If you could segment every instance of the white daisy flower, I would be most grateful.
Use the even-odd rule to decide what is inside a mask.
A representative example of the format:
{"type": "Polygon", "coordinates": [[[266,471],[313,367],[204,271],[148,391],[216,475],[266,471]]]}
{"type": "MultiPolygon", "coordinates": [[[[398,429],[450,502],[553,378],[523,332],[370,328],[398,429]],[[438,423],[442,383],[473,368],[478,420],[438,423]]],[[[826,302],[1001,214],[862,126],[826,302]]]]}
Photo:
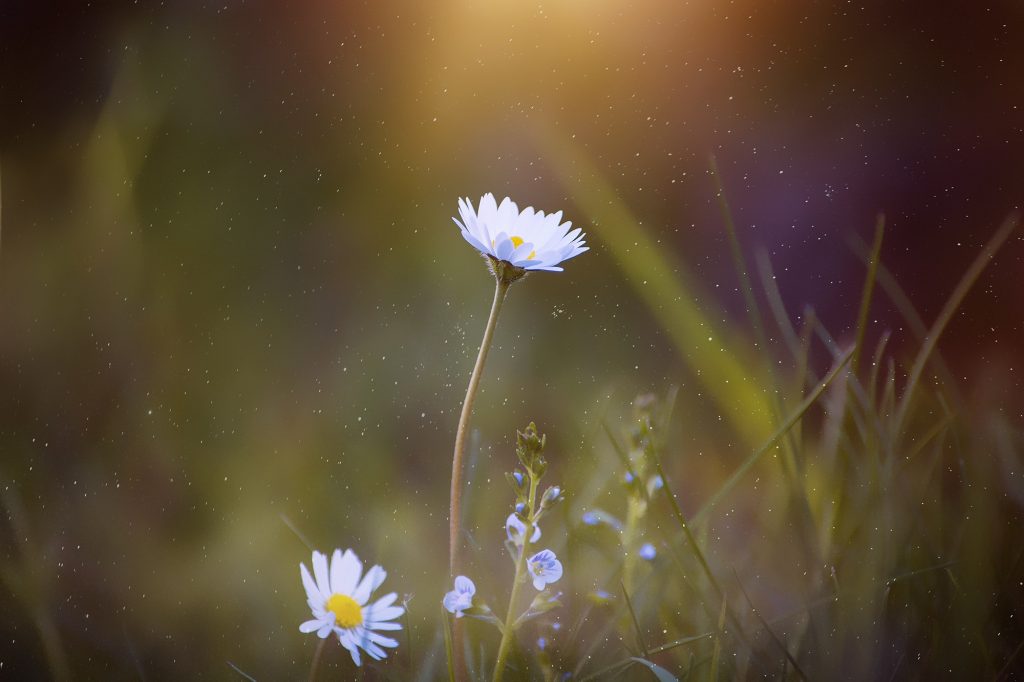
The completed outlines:
{"type": "Polygon", "coordinates": [[[543,590],[547,584],[555,582],[561,578],[563,574],[563,568],[561,563],[557,558],[554,552],[550,550],[542,550],[528,559],[528,570],[533,579],[533,584],[536,590],[543,590]]]}
{"type": "Polygon", "coordinates": [[[314,618],[301,624],[299,628],[302,633],[316,632],[322,640],[334,631],[342,645],[349,651],[355,664],[361,665],[360,647],[372,658],[379,660],[387,657],[383,647],[393,648],[398,646],[397,640],[381,635],[374,631],[401,630],[401,625],[393,621],[404,613],[404,608],[393,605],[397,598],[397,593],[390,593],[368,605],[370,596],[384,581],[386,573],[381,566],[375,565],[362,576],[362,563],[352,551],[335,549],[329,565],[326,555],[314,550],[312,557],[314,579],[304,564],[300,564],[301,577],[314,618]]]}
{"type": "Polygon", "coordinates": [[[472,601],[476,590],[475,585],[471,579],[465,576],[460,575],[455,578],[454,583],[454,590],[447,593],[443,600],[443,605],[445,609],[460,619],[463,615],[463,611],[472,607],[472,601]]]}
{"type": "Polygon", "coordinates": [[[476,212],[468,199],[459,199],[459,212],[462,220],[452,218],[462,231],[462,236],[481,253],[525,270],[562,271],[560,263],[587,250],[581,228],[571,229],[572,222],[561,223],[562,211],[548,215],[529,206],[520,212],[517,205],[507,197],[498,205],[492,193],[487,193],[481,199],[476,212]]]}
{"type": "MultiPolygon", "coordinates": [[[[517,546],[523,545],[523,539],[526,532],[526,525],[515,512],[508,516],[505,526],[508,539],[517,546]]],[[[531,544],[535,542],[541,537],[541,530],[538,525],[534,524],[534,530],[530,539],[531,544]]]]}

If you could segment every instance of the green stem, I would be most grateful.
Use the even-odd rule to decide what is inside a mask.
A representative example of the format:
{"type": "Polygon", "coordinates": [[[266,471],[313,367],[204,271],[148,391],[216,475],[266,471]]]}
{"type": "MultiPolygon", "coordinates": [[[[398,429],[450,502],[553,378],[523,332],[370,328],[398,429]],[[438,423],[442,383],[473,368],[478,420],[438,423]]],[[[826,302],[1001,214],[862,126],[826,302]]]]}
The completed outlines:
{"type": "MultiPolygon", "coordinates": [[[[489,317],[464,401],[457,430],[453,454],[450,497],[449,524],[449,572],[452,579],[458,574],[460,541],[461,507],[465,446],[469,422],[483,369],[493,338],[493,334],[501,308],[511,283],[503,277],[496,275],[496,288],[489,317]]],[[[455,679],[461,682],[467,678],[463,644],[461,620],[456,620],[452,632],[452,654],[455,679]]]]}
{"type": "Polygon", "coordinates": [[[496,288],[490,314],[464,401],[456,435],[453,457],[450,496],[450,509],[449,520],[450,524],[449,543],[450,574],[453,579],[456,575],[458,568],[461,507],[465,445],[469,422],[486,358],[492,344],[493,334],[501,308],[510,284],[497,277],[496,288]]]}
{"type": "Polygon", "coordinates": [[[514,638],[515,608],[522,584],[526,582],[526,577],[524,573],[531,540],[535,526],[534,510],[537,487],[537,479],[533,472],[529,470],[530,482],[527,522],[523,534],[523,543],[516,562],[516,570],[508,607],[497,659],[493,675],[493,682],[498,682],[502,680],[506,665],[506,661],[514,638]]]}

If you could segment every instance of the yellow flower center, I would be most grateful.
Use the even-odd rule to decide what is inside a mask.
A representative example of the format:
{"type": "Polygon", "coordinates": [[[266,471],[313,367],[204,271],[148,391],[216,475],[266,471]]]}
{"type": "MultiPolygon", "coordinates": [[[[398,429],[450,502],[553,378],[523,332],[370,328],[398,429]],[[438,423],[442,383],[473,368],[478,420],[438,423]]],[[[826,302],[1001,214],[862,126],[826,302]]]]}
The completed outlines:
{"type": "MultiPolygon", "coordinates": [[[[520,246],[524,243],[524,239],[519,236],[511,236],[510,239],[513,244],[514,248],[518,248],[520,246]]],[[[527,260],[531,260],[535,258],[536,254],[536,250],[532,250],[528,256],[527,255],[527,260]]]]}
{"type": "Polygon", "coordinates": [[[325,606],[327,610],[334,613],[336,617],[336,623],[339,627],[348,629],[362,624],[363,620],[361,608],[357,602],[349,596],[335,593],[330,597],[325,606]]]}

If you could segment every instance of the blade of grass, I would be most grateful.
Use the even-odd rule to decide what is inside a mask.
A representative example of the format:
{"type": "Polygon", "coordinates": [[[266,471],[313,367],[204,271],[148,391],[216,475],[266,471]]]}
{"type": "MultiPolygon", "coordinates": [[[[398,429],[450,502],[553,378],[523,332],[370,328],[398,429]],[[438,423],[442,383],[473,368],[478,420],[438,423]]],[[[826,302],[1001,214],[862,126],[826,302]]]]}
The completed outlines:
{"type": "MultiPolygon", "coordinates": [[[[812,378],[809,370],[811,337],[816,318],[813,308],[807,307],[804,311],[804,324],[800,332],[795,385],[797,389],[797,395],[803,397],[804,386],[812,386],[816,383],[812,378]]],[[[804,457],[802,422],[798,422],[793,426],[794,440],[797,445],[796,449],[798,466],[802,470],[806,464],[806,457],[804,457]]]]}
{"type": "Polygon", "coordinates": [[[660,682],[678,682],[676,677],[660,666],[644,658],[634,657],[630,659],[630,664],[640,665],[648,669],[656,678],[660,682]]]}
{"type": "Polygon", "coordinates": [[[890,358],[888,363],[886,377],[882,391],[882,396],[879,409],[881,415],[894,415],[896,407],[895,370],[895,362],[890,358]]]}
{"type": "Polygon", "coordinates": [[[756,256],[757,263],[762,285],[771,313],[787,347],[795,358],[799,358],[799,344],[796,332],[789,318],[774,276],[770,260],[766,252],[760,251],[756,256]]]}
{"type": "Polygon", "coordinates": [[[1001,669],[996,674],[993,679],[996,682],[1003,679],[1006,674],[1011,671],[1011,665],[1024,648],[1024,640],[1022,640],[1010,655],[1001,669]]]}
{"type": "Polygon", "coordinates": [[[966,271],[930,329],[909,373],[906,385],[898,407],[894,424],[893,437],[900,438],[902,427],[925,366],[941,335],[964,299],[985,268],[1018,225],[1019,216],[1015,213],[1010,215],[993,235],[966,271]]]}
{"type": "MultiPolygon", "coordinates": [[[[674,641],[651,649],[650,653],[653,655],[667,651],[714,636],[714,632],[708,632],[703,634],[689,637],[674,641]]],[[[607,679],[607,675],[616,671],[624,668],[631,664],[632,658],[627,658],[597,671],[583,678],[580,678],[579,682],[586,682],[597,679],[607,679]]]]}
{"type": "Polygon", "coordinates": [[[768,440],[752,453],[734,472],[700,509],[693,517],[693,524],[700,523],[721,499],[731,491],[739,481],[757,462],[763,455],[774,447],[779,441],[802,417],[846,366],[850,359],[852,353],[852,349],[842,356],[829,373],[777,429],[768,440]]]}
{"type": "Polygon", "coordinates": [[[636,631],[637,641],[644,658],[649,658],[649,652],[645,643],[641,628],[629,595],[624,583],[620,582],[620,584],[627,608],[630,614],[632,622],[636,631]]]}
{"type": "Polygon", "coordinates": [[[856,332],[853,355],[850,364],[852,374],[856,375],[860,354],[864,339],[869,311],[878,268],[880,252],[884,234],[885,220],[884,214],[879,214],[876,220],[874,240],[869,261],[868,269],[864,284],[856,326],[856,332]]]}
{"type": "Polygon", "coordinates": [[[761,615],[754,605],[748,593],[734,570],[734,574],[736,581],[750,608],[752,613],[762,625],[765,630],[784,653],[785,657],[800,677],[806,682],[808,678],[788,649],[785,643],[777,636],[768,623],[761,615]]]}
{"type": "Polygon", "coordinates": [[[670,484],[662,464],[661,459],[657,452],[656,448],[649,447],[646,454],[652,459],[663,484],[663,490],[666,497],[681,529],[689,544],[694,555],[719,598],[724,598],[725,593],[716,578],[687,522],[670,484]]]}
{"type": "Polygon", "coordinates": [[[715,157],[712,153],[709,158],[709,165],[715,184],[717,200],[728,239],[733,262],[739,282],[749,320],[755,335],[755,340],[761,349],[767,349],[767,345],[762,317],[752,287],[746,264],[737,235],[735,224],[715,157]]]}
{"type": "Polygon", "coordinates": [[[226,664],[242,677],[251,682],[258,682],[255,678],[246,673],[242,670],[235,664],[229,660],[225,660],[226,664]]]}
{"type": "Polygon", "coordinates": [[[283,523],[287,526],[302,543],[306,545],[310,552],[315,550],[314,546],[305,535],[297,527],[286,514],[280,512],[279,517],[283,523]]]}
{"type": "Polygon", "coordinates": [[[717,682],[718,676],[718,672],[722,646],[722,640],[724,636],[724,629],[727,607],[727,603],[724,596],[719,616],[716,633],[714,639],[713,650],[710,669],[708,678],[709,682],[717,682]]]}
{"type": "Polygon", "coordinates": [[[950,560],[939,564],[903,573],[886,580],[884,589],[887,591],[891,589],[892,585],[900,581],[904,580],[926,573],[938,570],[944,570],[957,564],[958,560],[950,560]]]}
{"type": "MultiPolygon", "coordinates": [[[[746,262],[738,238],[732,213],[719,172],[715,157],[712,153],[710,157],[710,167],[715,183],[719,207],[727,234],[734,265],[746,307],[748,318],[753,331],[756,344],[762,353],[768,353],[768,345],[762,316],[751,283],[746,262]]],[[[804,489],[796,482],[796,465],[795,444],[787,433],[782,442],[784,455],[780,460],[794,496],[804,507],[808,507],[804,489]]],[[[772,409],[772,419],[777,422],[784,415],[784,409],[778,394],[770,390],[768,399],[772,409]]],[[[779,385],[773,366],[769,361],[766,366],[766,374],[771,386],[779,385]]]]}
{"type": "MultiPolygon", "coordinates": [[[[885,267],[884,263],[879,262],[876,274],[877,283],[896,307],[916,340],[922,343],[925,339],[928,331],[923,320],[898,282],[893,274],[885,267]]],[[[940,376],[946,389],[950,391],[958,405],[962,405],[962,399],[955,391],[957,384],[941,353],[936,349],[931,356],[931,362],[940,376]]],[[[856,254],[867,264],[870,257],[868,246],[855,235],[850,238],[851,246],[856,254]]]]}
{"type": "Polygon", "coordinates": [[[454,650],[452,638],[452,634],[447,612],[442,607],[441,612],[441,616],[443,624],[444,641],[447,673],[449,682],[455,682],[454,650]]]}
{"type": "Polygon", "coordinates": [[[618,196],[614,188],[577,145],[569,143],[563,136],[542,129],[537,131],[560,180],[577,203],[588,223],[588,234],[600,240],[635,292],[662,326],[693,375],[727,418],[733,429],[750,445],[761,441],[771,428],[771,409],[765,394],[769,383],[762,375],[759,363],[741,348],[730,346],[727,331],[700,309],[696,301],[704,299],[681,264],[672,261],[664,247],[656,240],[618,196]]]}
{"type": "Polygon", "coordinates": [[[624,450],[608,424],[606,419],[601,419],[601,425],[615,453],[619,458],[620,462],[627,473],[634,477],[637,475],[629,459],[628,455],[624,450]]]}
{"type": "Polygon", "coordinates": [[[867,392],[872,408],[876,405],[878,378],[879,367],[881,367],[885,349],[891,336],[890,331],[885,331],[881,336],[872,360],[872,365],[867,388],[867,392]]]}

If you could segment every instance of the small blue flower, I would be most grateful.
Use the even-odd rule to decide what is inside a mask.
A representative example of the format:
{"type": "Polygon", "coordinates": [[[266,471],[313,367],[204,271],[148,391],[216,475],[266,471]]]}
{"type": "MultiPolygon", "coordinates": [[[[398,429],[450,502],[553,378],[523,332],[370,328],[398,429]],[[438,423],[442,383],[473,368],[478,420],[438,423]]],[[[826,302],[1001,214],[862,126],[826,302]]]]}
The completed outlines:
{"type": "MultiPolygon", "coordinates": [[[[507,518],[505,526],[508,539],[518,546],[521,546],[526,532],[526,525],[515,512],[507,518]]],[[[541,531],[538,525],[534,525],[534,531],[530,540],[531,543],[536,542],[541,536],[541,531]]]]}
{"type": "Polygon", "coordinates": [[[602,510],[599,509],[591,511],[586,511],[581,516],[581,520],[584,525],[594,527],[605,524],[618,531],[622,531],[622,524],[618,519],[602,510]]]}
{"type": "Polygon", "coordinates": [[[561,488],[558,486],[552,486],[546,490],[542,498],[542,506],[549,506],[558,501],[561,495],[561,488]]]}
{"type": "Polygon", "coordinates": [[[653,544],[648,542],[641,546],[637,554],[643,559],[651,562],[657,555],[657,551],[653,544]]]}
{"type": "Polygon", "coordinates": [[[660,475],[656,475],[649,480],[648,487],[650,492],[658,491],[664,487],[664,481],[660,475]]]}
{"type": "Polygon", "coordinates": [[[455,589],[447,593],[443,600],[444,608],[460,619],[463,615],[463,611],[472,607],[472,601],[476,590],[475,585],[471,579],[465,576],[460,575],[455,578],[454,585],[455,589]]]}
{"type": "Polygon", "coordinates": [[[517,471],[512,472],[512,475],[518,485],[521,486],[524,484],[524,477],[523,473],[517,470],[517,471]]]}
{"type": "Polygon", "coordinates": [[[563,574],[563,568],[553,551],[545,549],[532,556],[528,561],[528,567],[530,574],[533,578],[533,584],[536,590],[543,590],[547,584],[555,582],[561,578],[563,574]]]}
{"type": "Polygon", "coordinates": [[[537,646],[540,651],[544,651],[547,645],[547,639],[542,636],[537,639],[537,646]]]}
{"type": "Polygon", "coordinates": [[[521,515],[525,512],[526,507],[525,503],[520,502],[515,505],[515,510],[516,514],[521,515]]]}
{"type": "Polygon", "coordinates": [[[624,476],[624,481],[627,485],[632,483],[635,477],[634,476],[631,472],[627,472],[624,476]]]}

